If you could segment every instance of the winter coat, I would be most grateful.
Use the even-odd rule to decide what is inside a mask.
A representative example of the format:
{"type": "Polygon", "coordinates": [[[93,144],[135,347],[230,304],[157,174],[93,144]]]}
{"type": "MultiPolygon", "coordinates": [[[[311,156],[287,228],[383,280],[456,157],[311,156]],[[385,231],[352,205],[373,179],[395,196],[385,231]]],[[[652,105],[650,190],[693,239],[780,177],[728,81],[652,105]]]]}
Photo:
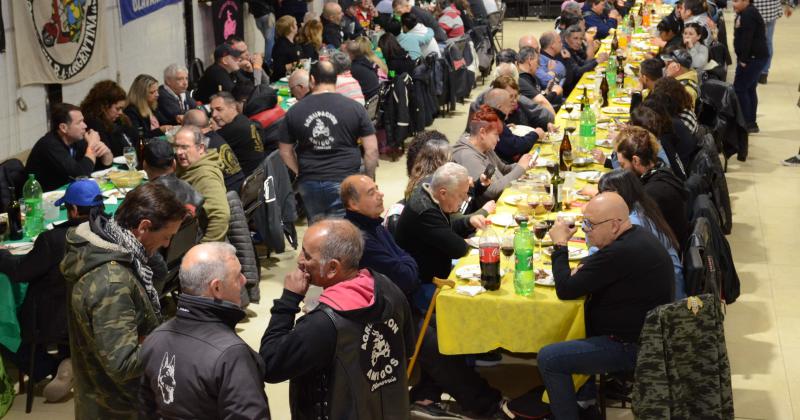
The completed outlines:
{"type": "Polygon", "coordinates": [[[264,365],[259,356],[236,334],[235,325],[245,317],[244,311],[234,304],[184,293],[179,296],[176,316],[160,326],[147,337],[142,346],[143,374],[139,391],[142,418],[243,419],[270,419],[270,414],[263,384],[264,365]]]}
{"type": "Polygon", "coordinates": [[[230,217],[230,210],[226,196],[226,189],[222,172],[222,165],[217,151],[209,151],[206,155],[186,169],[182,169],[178,174],[179,178],[187,182],[205,198],[203,205],[208,218],[208,226],[201,242],[224,241],[228,228],[230,217]]]}
{"type": "Polygon", "coordinates": [[[66,252],[60,267],[66,283],[69,339],[74,376],[75,398],[75,417],[80,419],[121,418],[136,419],[139,403],[137,392],[142,369],[140,341],[158,326],[160,320],[135,272],[132,255],[120,246],[106,240],[95,232],[101,230],[105,219],[97,218],[69,230],[66,237],[66,252]]]}
{"type": "Polygon", "coordinates": [[[236,254],[241,266],[241,271],[246,280],[246,289],[243,289],[241,306],[246,307],[251,301],[257,303],[260,301],[260,291],[259,287],[260,273],[260,268],[248,225],[248,221],[245,216],[241,201],[237,192],[233,191],[227,191],[227,198],[230,210],[230,219],[229,228],[226,236],[228,241],[236,248],[236,254]]]}

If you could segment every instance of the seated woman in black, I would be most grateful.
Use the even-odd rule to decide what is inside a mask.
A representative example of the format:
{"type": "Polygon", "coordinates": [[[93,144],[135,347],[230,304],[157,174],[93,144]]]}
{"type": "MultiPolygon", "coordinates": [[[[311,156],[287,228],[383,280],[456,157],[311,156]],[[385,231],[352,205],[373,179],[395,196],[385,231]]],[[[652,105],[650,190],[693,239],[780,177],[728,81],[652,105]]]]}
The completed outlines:
{"type": "Polygon", "coordinates": [[[114,156],[121,156],[125,147],[137,147],[139,138],[137,130],[131,124],[128,118],[123,112],[127,103],[127,96],[124,90],[112,80],[104,80],[95,84],[81,103],[81,109],[88,129],[94,130],[99,133],[101,139],[109,148],[114,156]]]}
{"type": "Polygon", "coordinates": [[[378,44],[386,60],[387,66],[390,72],[394,72],[395,75],[399,75],[403,73],[411,74],[415,66],[415,62],[411,59],[405,49],[402,48],[396,39],[395,36],[387,32],[380,39],[378,44]]]}
{"type": "Polygon", "coordinates": [[[278,80],[284,77],[290,72],[287,66],[290,67],[301,58],[301,48],[294,41],[298,31],[297,23],[294,17],[287,15],[277,20],[275,29],[276,33],[276,39],[274,47],[272,51],[272,75],[271,80],[278,80]]]}
{"type": "Polygon", "coordinates": [[[305,23],[300,30],[296,40],[301,49],[301,57],[304,59],[319,60],[319,51],[322,46],[322,41],[323,27],[321,21],[314,19],[305,23]]]}
{"type": "Polygon", "coordinates": [[[172,126],[166,125],[160,125],[156,116],[155,111],[157,107],[158,91],[158,82],[154,77],[145,74],[141,74],[134,79],[128,94],[128,105],[124,112],[131,124],[138,132],[138,137],[142,139],[149,139],[162,136],[166,132],[172,128],[172,126]]]}

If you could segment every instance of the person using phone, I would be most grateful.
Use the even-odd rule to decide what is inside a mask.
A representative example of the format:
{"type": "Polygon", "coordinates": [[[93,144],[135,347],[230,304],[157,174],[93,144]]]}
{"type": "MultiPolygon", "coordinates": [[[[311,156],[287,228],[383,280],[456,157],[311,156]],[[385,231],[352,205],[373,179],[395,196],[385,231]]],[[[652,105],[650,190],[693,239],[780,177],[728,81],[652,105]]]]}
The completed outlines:
{"type": "Polygon", "coordinates": [[[487,105],[482,105],[480,109],[473,115],[470,121],[470,131],[459,139],[453,148],[452,160],[465,167],[473,179],[479,179],[481,175],[491,172],[491,183],[476,200],[478,204],[491,200],[496,200],[510,183],[525,174],[532,161],[532,156],[526,153],[521,156],[517,163],[507,164],[500,159],[494,150],[498,143],[503,128],[503,124],[497,113],[487,105]],[[491,164],[496,168],[493,172],[486,168],[491,164]]]}

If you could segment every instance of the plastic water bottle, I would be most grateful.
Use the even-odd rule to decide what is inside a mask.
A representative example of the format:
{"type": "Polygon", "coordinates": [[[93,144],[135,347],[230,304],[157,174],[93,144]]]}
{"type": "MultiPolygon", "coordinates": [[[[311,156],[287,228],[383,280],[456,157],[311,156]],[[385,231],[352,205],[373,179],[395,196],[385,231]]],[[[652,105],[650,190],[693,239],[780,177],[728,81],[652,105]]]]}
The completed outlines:
{"type": "Polygon", "coordinates": [[[522,296],[528,296],[532,293],[534,286],[533,255],[533,247],[531,231],[527,227],[527,222],[521,221],[519,230],[516,233],[514,239],[515,264],[514,281],[515,294],[522,296]]]}
{"type": "Polygon", "coordinates": [[[586,152],[595,146],[596,132],[596,117],[594,113],[587,97],[586,89],[584,86],[584,99],[581,105],[581,110],[579,132],[581,144],[581,148],[586,152]]]}
{"type": "Polygon", "coordinates": [[[28,179],[25,183],[23,189],[23,201],[25,205],[25,216],[24,231],[25,237],[31,239],[37,236],[44,229],[44,215],[42,207],[42,201],[43,191],[41,186],[35,178],[33,174],[29,174],[28,179]]]}

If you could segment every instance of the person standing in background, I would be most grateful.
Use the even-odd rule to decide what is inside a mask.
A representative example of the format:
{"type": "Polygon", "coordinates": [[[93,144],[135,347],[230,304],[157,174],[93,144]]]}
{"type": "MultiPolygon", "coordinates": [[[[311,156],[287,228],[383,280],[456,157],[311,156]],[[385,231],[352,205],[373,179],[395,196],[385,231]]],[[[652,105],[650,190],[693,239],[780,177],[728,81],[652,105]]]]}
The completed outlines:
{"type": "Polygon", "coordinates": [[[774,53],[773,42],[774,33],[777,22],[777,20],[785,14],[787,18],[791,17],[793,10],[790,2],[783,0],[754,0],[753,4],[764,20],[766,32],[766,40],[769,53],[766,64],[759,77],[758,83],[762,84],[766,84],[774,53]]]}

